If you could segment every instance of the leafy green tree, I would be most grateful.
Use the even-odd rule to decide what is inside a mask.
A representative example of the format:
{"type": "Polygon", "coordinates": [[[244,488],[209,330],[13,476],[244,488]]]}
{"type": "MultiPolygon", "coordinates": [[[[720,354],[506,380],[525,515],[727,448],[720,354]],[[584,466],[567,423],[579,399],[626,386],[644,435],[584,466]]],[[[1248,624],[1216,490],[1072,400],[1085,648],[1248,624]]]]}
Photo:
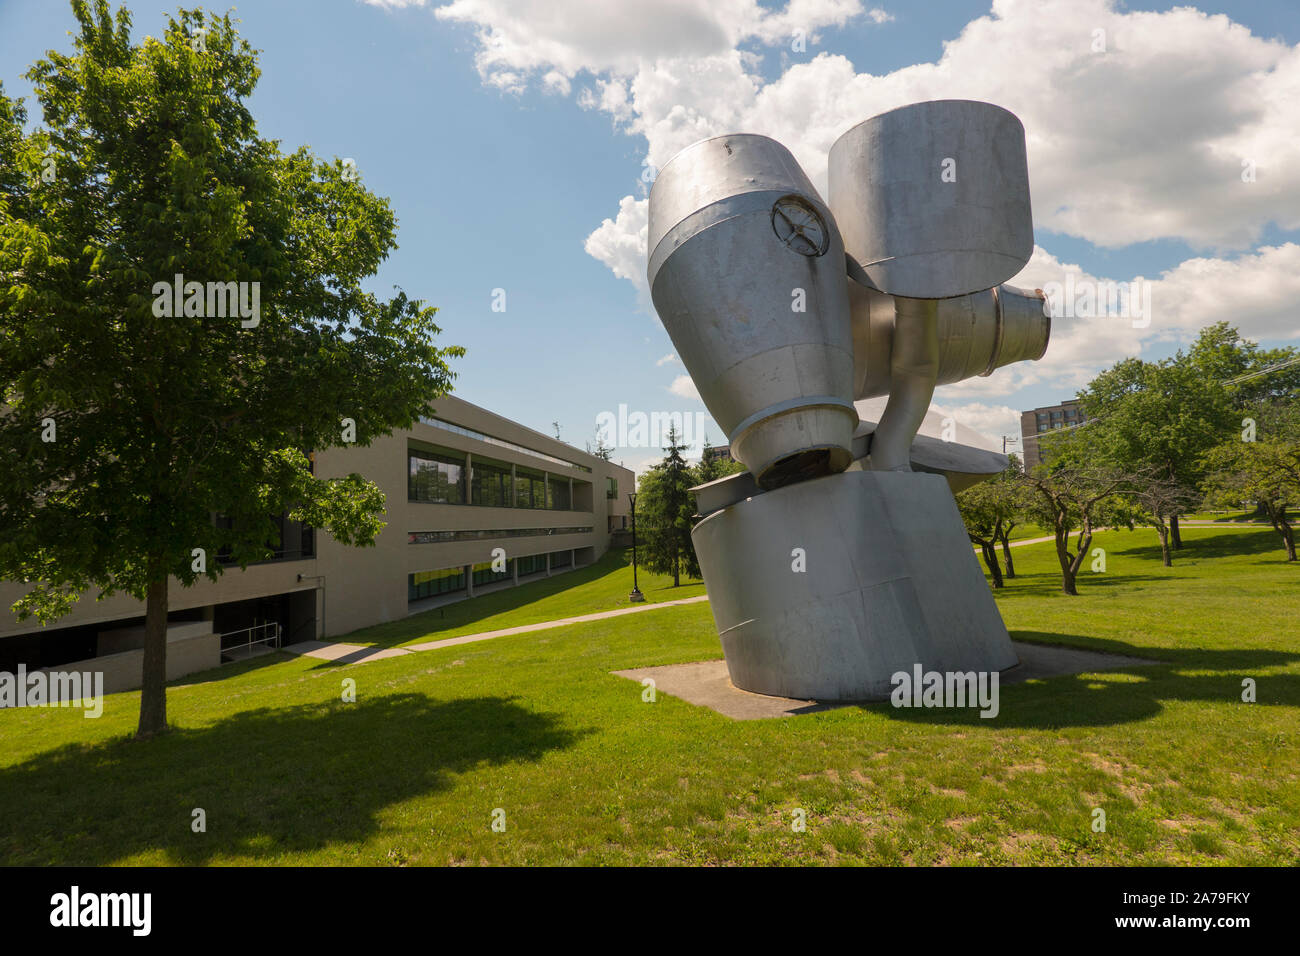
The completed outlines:
{"type": "Polygon", "coordinates": [[[670,429],[667,438],[666,454],[662,462],[647,470],[638,481],[638,534],[641,540],[640,560],[649,570],[673,575],[674,587],[679,586],[682,574],[698,579],[700,572],[690,535],[694,506],[689,489],[695,484],[695,477],[682,454],[686,449],[674,425],[670,429]]]}
{"type": "Polygon", "coordinates": [[[746,470],[743,464],[730,458],[722,456],[715,447],[710,445],[706,439],[703,445],[701,459],[693,469],[693,478],[696,485],[704,484],[734,474],[741,473],[746,470]]]}
{"type": "MultiPolygon", "coordinates": [[[[1157,475],[1163,482],[1177,484],[1180,496],[1188,496],[1204,478],[1203,456],[1210,449],[1238,431],[1242,408],[1279,394],[1292,393],[1300,386],[1300,365],[1232,384],[1232,380],[1296,356],[1294,349],[1264,350],[1244,339],[1225,321],[1203,329],[1191,347],[1161,362],[1147,362],[1137,358],[1126,358],[1094,379],[1079,395],[1084,412],[1094,421],[1083,427],[1091,433],[1097,459],[1128,472],[1157,475]]],[[[1177,513],[1167,517],[1170,540],[1174,549],[1182,547],[1177,513]]]]}
{"type": "Polygon", "coordinates": [[[1004,558],[1005,575],[1009,580],[1016,577],[1010,541],[1011,531],[1024,520],[1030,506],[1029,493],[1022,480],[1023,467],[1018,456],[1013,453],[1009,455],[1007,468],[992,480],[998,497],[1001,520],[997,526],[997,537],[1001,544],[1004,558]]]}
{"type": "Polygon", "coordinates": [[[1194,506],[1198,497],[1195,491],[1164,475],[1156,473],[1140,476],[1140,480],[1134,482],[1127,495],[1137,507],[1136,516],[1138,520],[1156,529],[1160,538],[1163,566],[1172,567],[1171,526],[1177,516],[1194,506]]]}
{"type": "Polygon", "coordinates": [[[1209,473],[1205,485],[1211,501],[1232,506],[1252,501],[1262,508],[1281,538],[1289,561],[1297,561],[1295,533],[1290,510],[1300,504],[1300,412],[1295,405],[1278,403],[1256,410],[1256,429],[1216,446],[1205,455],[1204,463],[1209,473]]]}
{"type": "Polygon", "coordinates": [[[363,187],[354,166],[317,160],[305,147],[288,154],[259,135],[246,103],[259,77],[256,54],[228,18],[182,9],[160,37],[131,41],[129,11],[73,0],[79,28],[72,54],[51,52],[28,72],[43,113],[43,125],[27,133],[23,105],[0,95],[0,458],[0,576],[32,585],[13,610],[49,623],[68,611],[85,591],[129,593],[147,604],[139,736],[166,730],[166,631],[170,577],[184,586],[222,574],[221,551],[240,567],[265,557],[280,513],[324,529],[344,544],[366,545],[382,527],[383,494],[360,474],[326,480],[313,476],[309,452],[355,441],[361,445],[414,422],[451,383],[447,360],[463,350],[435,347],[434,310],[401,294],[383,301],[361,288],[395,246],[395,219],[388,202],[363,187]],[[184,302],[179,310],[167,289],[180,274],[184,302]],[[239,291],[239,314],[221,289],[239,291]]]}
{"type": "Polygon", "coordinates": [[[1054,434],[1041,439],[1045,461],[1019,478],[1027,490],[1027,516],[1044,528],[1051,529],[1062,577],[1062,592],[1077,597],[1077,576],[1090,551],[1094,530],[1099,527],[1121,525],[1132,527],[1132,514],[1120,495],[1132,483],[1132,476],[1115,465],[1100,461],[1095,444],[1098,433],[1085,428],[1054,434]],[[1070,549],[1070,535],[1076,531],[1078,535],[1074,550],[1070,549]]]}
{"type": "Polygon", "coordinates": [[[1002,511],[1005,498],[993,480],[987,480],[961,491],[955,497],[970,540],[980,547],[982,556],[990,573],[994,589],[1003,588],[1003,578],[996,551],[1003,519],[1002,511]]]}

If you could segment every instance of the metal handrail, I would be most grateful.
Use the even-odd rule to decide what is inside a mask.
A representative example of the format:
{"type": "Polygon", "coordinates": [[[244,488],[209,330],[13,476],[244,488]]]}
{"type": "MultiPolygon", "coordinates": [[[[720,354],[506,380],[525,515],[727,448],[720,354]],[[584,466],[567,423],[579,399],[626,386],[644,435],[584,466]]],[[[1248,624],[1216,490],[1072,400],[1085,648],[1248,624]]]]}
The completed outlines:
{"type": "Polygon", "coordinates": [[[270,643],[278,650],[281,646],[282,630],[279,621],[267,621],[237,631],[222,633],[220,636],[222,653],[241,649],[250,648],[255,644],[270,643]],[[235,636],[248,633],[248,640],[242,644],[238,643],[227,646],[224,639],[235,636]],[[269,630],[269,636],[254,637],[255,632],[261,632],[265,635],[269,630]]]}

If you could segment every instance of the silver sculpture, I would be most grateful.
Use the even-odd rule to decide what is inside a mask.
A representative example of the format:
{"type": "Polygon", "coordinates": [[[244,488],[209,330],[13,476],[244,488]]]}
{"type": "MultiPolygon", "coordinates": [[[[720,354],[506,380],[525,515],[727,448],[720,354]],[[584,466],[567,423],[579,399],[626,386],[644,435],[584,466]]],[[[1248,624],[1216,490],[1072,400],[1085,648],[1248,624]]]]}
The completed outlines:
{"type": "Polygon", "coordinates": [[[952,493],[1005,468],[1003,455],[916,435],[936,387],[1044,355],[1050,330],[1041,294],[1004,285],[1028,261],[1033,245],[1023,125],[1012,113],[991,104],[949,100],[913,104],[866,120],[839,137],[829,153],[829,203],[823,201],[788,149],[767,137],[747,134],[709,138],[680,151],[660,172],[650,194],[648,279],[656,309],[710,413],[728,435],[733,455],[750,470],[695,489],[700,515],[693,537],[732,681],[739,688],[772,695],[822,700],[883,698],[899,670],[992,671],[1015,665],[1014,650],[968,542],[952,493]],[[879,423],[860,422],[854,400],[889,395],[879,423]]]}

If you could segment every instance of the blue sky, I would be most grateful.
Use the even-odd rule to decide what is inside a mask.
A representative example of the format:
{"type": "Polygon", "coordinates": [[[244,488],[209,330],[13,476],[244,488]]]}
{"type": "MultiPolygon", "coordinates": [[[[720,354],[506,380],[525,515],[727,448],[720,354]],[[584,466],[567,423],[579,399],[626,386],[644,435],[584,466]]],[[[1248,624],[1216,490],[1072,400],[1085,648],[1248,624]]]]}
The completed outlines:
{"type": "MultiPolygon", "coordinates": [[[[352,157],[369,189],[391,198],[399,220],[398,248],[372,285],[379,292],[396,285],[438,307],[444,343],[464,345],[455,393],[508,417],[581,446],[591,438],[598,413],[616,410],[703,412],[668,339],[644,294],[644,254],[635,248],[646,158],[658,165],[693,138],[734,129],[775,134],[823,184],[825,147],[849,124],[902,102],[957,94],[1000,102],[1020,114],[1028,131],[1038,253],[1018,285],[1040,285],[1072,269],[1082,277],[1159,279],[1151,328],[1057,327],[1047,360],[939,393],[935,401],[990,435],[1013,430],[1011,411],[1068,398],[1094,372],[1129,353],[1159,358],[1221,314],[1263,342],[1300,345],[1295,293],[1300,266],[1297,117],[1300,112],[1300,7],[1292,0],[1199,3],[1200,14],[1172,11],[1173,5],[1084,0],[1052,10],[1061,0],[948,0],[926,3],[796,0],[789,6],[747,0],[523,4],[506,1],[249,0],[235,7],[243,35],[261,52],[262,79],[251,104],[263,135],[328,156],[352,157]],[[1108,30],[1108,59],[1088,59],[1078,52],[1096,28],[1108,30]],[[1235,151],[1259,164],[1257,183],[1234,183],[1235,151]],[[1238,283],[1253,289],[1225,315],[1219,290],[1238,283]],[[809,36],[804,52],[793,51],[789,38],[799,28],[809,36]],[[506,291],[506,312],[491,311],[493,289],[506,291]]],[[[68,49],[72,12],[59,0],[0,0],[0,76],[9,95],[31,95],[22,72],[49,47],[68,49]]],[[[160,30],[164,3],[132,4],[137,35],[160,30]]],[[[658,457],[656,449],[622,448],[615,455],[632,467],[658,457]]]]}

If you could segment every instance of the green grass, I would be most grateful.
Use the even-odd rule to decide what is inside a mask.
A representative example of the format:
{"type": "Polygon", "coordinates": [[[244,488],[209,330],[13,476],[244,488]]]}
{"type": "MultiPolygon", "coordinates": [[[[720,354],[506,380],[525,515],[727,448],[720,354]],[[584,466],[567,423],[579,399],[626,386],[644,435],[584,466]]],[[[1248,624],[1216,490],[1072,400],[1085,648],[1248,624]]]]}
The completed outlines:
{"type": "MultiPolygon", "coordinates": [[[[336,638],[341,641],[376,646],[396,646],[616,610],[636,606],[628,599],[634,585],[630,551],[607,552],[600,560],[586,567],[504,589],[336,638]]],[[[671,575],[657,574],[638,567],[636,581],[648,603],[678,600],[704,595],[704,582],[683,577],[680,586],[674,587],[671,575]]]]}
{"type": "Polygon", "coordinates": [[[1115,651],[1159,661],[1155,666],[1006,686],[993,721],[967,713],[851,707],[785,719],[737,722],[662,694],[645,704],[640,686],[609,671],[721,656],[707,604],[678,607],[345,667],[278,655],[232,666],[169,692],[174,733],[148,743],[131,742],[139,695],[112,695],[99,721],[57,709],[0,711],[0,859],[7,863],[171,864],[774,864],[1296,864],[1300,848],[1300,566],[1285,564],[1275,534],[1251,529],[1188,529],[1173,568],[1161,567],[1154,531],[1105,532],[1093,544],[1106,550],[1107,571],[1081,575],[1079,598],[1062,596],[1050,543],[1017,548],[1018,578],[996,597],[1015,638],[1115,651]],[[1241,681],[1258,681],[1258,703],[1241,703],[1241,681]],[[191,832],[192,809],[206,810],[207,833],[191,832]],[[1093,808],[1107,811],[1107,832],[1092,833],[1093,808]],[[357,703],[339,700],[345,678],[356,680],[357,703]],[[806,833],[790,827],[796,808],[807,812],[806,833]],[[495,808],[505,810],[506,832],[490,829],[495,808]]]}
{"type": "Polygon", "coordinates": [[[1270,526],[1269,520],[1240,512],[1198,512],[1182,516],[1182,520],[1203,521],[1212,521],[1220,523],[1255,524],[1270,526]]]}
{"type": "Polygon", "coordinates": [[[1022,523],[1013,528],[1008,540],[1015,541],[1043,537],[1051,534],[1051,532],[1031,523],[1022,523]]]}

